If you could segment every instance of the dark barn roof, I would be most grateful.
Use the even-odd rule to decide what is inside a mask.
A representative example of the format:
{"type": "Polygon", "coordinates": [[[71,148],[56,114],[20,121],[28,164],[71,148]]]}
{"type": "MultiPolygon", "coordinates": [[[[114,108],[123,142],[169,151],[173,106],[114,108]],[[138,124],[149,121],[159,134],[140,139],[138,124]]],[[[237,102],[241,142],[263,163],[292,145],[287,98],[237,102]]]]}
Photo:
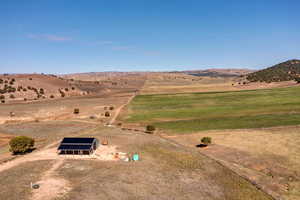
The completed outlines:
{"type": "Polygon", "coordinates": [[[73,144],[77,143],[92,144],[95,139],[96,138],[83,138],[77,137],[79,138],[73,137],[75,138],[71,137],[73,138],[64,138],[61,143],[75,143],[73,144]]]}
{"type": "Polygon", "coordinates": [[[92,146],[96,138],[85,138],[77,137],[79,138],[73,137],[71,138],[64,138],[60,144],[58,148],[58,150],[88,150],[92,149],[92,146]]]}
{"type": "Polygon", "coordinates": [[[65,145],[63,144],[59,146],[58,150],[90,150],[92,146],[93,145],[65,145]]]}

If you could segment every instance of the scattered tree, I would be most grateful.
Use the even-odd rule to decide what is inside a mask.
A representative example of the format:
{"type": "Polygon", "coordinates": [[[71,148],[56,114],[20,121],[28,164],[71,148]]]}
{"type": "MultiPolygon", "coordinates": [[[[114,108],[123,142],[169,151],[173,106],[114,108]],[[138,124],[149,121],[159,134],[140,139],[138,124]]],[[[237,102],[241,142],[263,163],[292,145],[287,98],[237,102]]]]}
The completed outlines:
{"type": "Polygon", "coordinates": [[[75,108],[73,113],[75,114],[79,114],[80,110],[79,112],[79,108],[75,108]]]}
{"type": "Polygon", "coordinates": [[[43,95],[44,93],[44,89],[42,88],[40,88],[39,93],[43,95]]]}
{"type": "Polygon", "coordinates": [[[156,127],[155,129],[155,126],[151,125],[147,125],[146,127],[146,131],[150,131],[151,132],[155,131],[156,127]]]}
{"type": "Polygon", "coordinates": [[[105,113],[105,117],[110,117],[110,112],[106,111],[105,113]]]}
{"type": "Polygon", "coordinates": [[[212,140],[211,137],[203,137],[201,140],[202,143],[207,146],[207,145],[211,144],[212,140]]]}
{"type": "Polygon", "coordinates": [[[33,149],[34,145],[34,139],[31,138],[26,136],[18,136],[16,137],[11,139],[9,143],[10,147],[9,151],[10,150],[13,154],[23,154],[27,152],[28,152],[33,149]]]}

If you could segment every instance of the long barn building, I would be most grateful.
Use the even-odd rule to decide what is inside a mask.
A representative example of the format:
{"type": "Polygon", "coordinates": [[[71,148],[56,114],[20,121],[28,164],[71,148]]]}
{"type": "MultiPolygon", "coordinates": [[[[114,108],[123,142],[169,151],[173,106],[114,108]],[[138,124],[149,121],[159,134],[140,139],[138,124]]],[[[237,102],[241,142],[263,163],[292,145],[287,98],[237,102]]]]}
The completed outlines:
{"type": "Polygon", "coordinates": [[[98,140],[95,138],[90,138],[72,137],[65,137],[61,142],[58,148],[58,153],[61,154],[83,155],[89,155],[93,153],[97,148],[99,144],[98,140]]]}

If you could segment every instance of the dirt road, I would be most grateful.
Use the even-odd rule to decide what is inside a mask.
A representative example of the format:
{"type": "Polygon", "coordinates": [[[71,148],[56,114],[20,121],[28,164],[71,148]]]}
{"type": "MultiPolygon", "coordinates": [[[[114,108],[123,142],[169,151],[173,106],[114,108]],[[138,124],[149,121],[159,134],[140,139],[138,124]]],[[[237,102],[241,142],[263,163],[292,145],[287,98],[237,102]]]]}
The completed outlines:
{"type": "Polygon", "coordinates": [[[122,109],[131,102],[131,101],[136,95],[136,93],[134,93],[132,97],[130,97],[126,103],[118,107],[115,111],[114,116],[110,119],[109,123],[110,125],[114,123],[116,120],[122,109]]]}

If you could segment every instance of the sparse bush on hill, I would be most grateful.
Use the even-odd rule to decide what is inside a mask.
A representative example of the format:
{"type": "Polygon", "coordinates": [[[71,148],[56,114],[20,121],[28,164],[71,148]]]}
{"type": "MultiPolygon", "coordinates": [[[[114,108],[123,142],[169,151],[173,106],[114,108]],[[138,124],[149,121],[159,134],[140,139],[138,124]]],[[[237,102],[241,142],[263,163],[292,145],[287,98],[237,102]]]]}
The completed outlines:
{"type": "Polygon", "coordinates": [[[5,98],[5,96],[4,95],[0,95],[0,100],[6,99],[5,98]]]}
{"type": "Polygon", "coordinates": [[[12,93],[10,96],[11,99],[14,99],[15,97],[12,93]]]}
{"type": "Polygon", "coordinates": [[[115,107],[111,106],[110,105],[109,110],[114,110],[114,108],[115,107]]]}
{"type": "Polygon", "coordinates": [[[27,152],[28,152],[33,149],[35,140],[31,138],[26,136],[18,136],[10,140],[9,145],[10,145],[10,149],[8,150],[14,154],[23,154],[27,152]]]}
{"type": "Polygon", "coordinates": [[[299,85],[300,82],[300,77],[296,77],[295,80],[299,85]]]}
{"type": "Polygon", "coordinates": [[[106,111],[105,113],[105,117],[110,117],[110,112],[106,111]]]}
{"type": "Polygon", "coordinates": [[[5,101],[6,100],[1,100],[1,104],[2,102],[4,105],[5,101]]]}
{"type": "Polygon", "coordinates": [[[40,88],[39,93],[43,95],[44,93],[44,89],[42,88],[40,88]]]}
{"type": "Polygon", "coordinates": [[[79,112],[79,108],[75,108],[73,112],[75,114],[79,114],[80,110],[79,112]]]}
{"type": "Polygon", "coordinates": [[[70,88],[73,90],[75,90],[75,87],[70,88]]]}
{"type": "Polygon", "coordinates": [[[50,95],[50,98],[54,98],[54,95],[50,95]]]}

